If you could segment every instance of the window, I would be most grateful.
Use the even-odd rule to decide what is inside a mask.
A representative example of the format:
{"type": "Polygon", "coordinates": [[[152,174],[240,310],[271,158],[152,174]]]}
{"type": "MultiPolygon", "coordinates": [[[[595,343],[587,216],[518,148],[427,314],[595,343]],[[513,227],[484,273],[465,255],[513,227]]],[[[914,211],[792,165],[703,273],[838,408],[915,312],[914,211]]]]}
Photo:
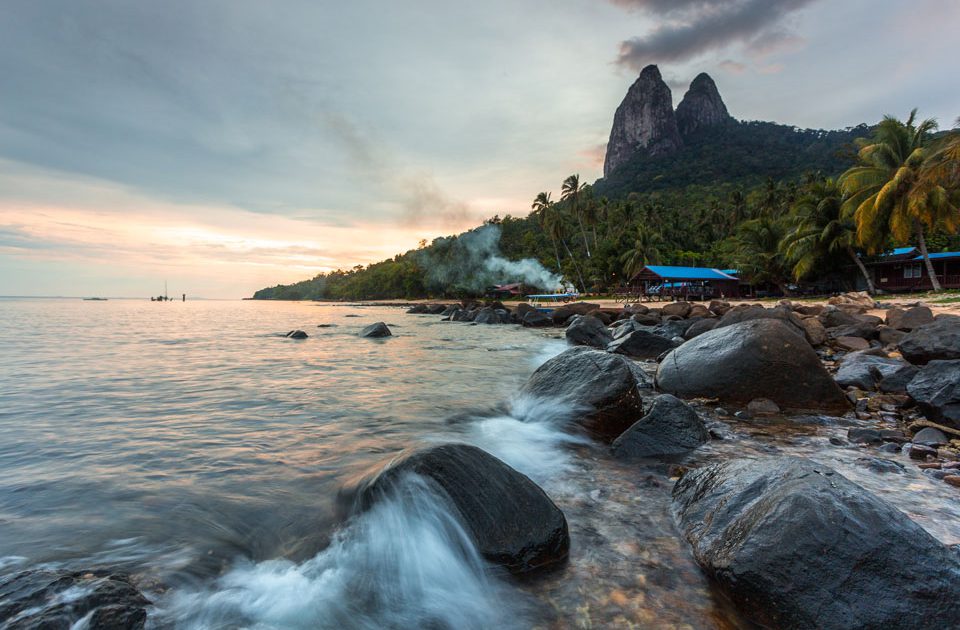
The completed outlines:
{"type": "Polygon", "coordinates": [[[920,264],[905,265],[903,269],[903,277],[906,279],[914,278],[918,278],[918,279],[922,277],[922,268],[920,264]]]}

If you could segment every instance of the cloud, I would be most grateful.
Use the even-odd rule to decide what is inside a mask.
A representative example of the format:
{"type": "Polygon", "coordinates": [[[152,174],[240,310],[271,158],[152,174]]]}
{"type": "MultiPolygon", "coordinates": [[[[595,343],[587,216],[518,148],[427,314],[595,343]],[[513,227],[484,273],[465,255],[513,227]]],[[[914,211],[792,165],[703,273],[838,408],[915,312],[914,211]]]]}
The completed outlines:
{"type": "Polygon", "coordinates": [[[797,45],[798,38],[783,26],[782,22],[791,14],[816,1],[811,0],[681,0],[674,2],[667,0],[612,0],[615,5],[642,12],[658,19],[659,25],[648,34],[622,42],[617,61],[618,65],[637,70],[650,63],[685,61],[707,52],[724,48],[733,44],[741,44],[750,55],[762,56],[789,46],[797,45]]]}
{"type": "Polygon", "coordinates": [[[741,74],[745,72],[747,68],[746,64],[745,64],[728,59],[719,63],[718,67],[728,72],[735,74],[741,74]]]}

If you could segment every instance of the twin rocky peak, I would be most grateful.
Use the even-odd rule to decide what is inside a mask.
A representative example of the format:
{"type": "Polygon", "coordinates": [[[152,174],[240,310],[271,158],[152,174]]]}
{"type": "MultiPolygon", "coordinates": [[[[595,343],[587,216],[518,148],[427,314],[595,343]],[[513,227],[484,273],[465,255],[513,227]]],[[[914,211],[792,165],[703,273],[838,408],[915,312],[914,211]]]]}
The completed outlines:
{"type": "Polygon", "coordinates": [[[704,72],[695,77],[675,112],[672,105],[672,92],[664,81],[656,65],[648,65],[641,72],[616,111],[604,162],[604,177],[608,176],[638,152],[644,150],[652,156],[669,154],[681,148],[686,137],[700,129],[726,122],[731,118],[712,78],[704,72]]]}

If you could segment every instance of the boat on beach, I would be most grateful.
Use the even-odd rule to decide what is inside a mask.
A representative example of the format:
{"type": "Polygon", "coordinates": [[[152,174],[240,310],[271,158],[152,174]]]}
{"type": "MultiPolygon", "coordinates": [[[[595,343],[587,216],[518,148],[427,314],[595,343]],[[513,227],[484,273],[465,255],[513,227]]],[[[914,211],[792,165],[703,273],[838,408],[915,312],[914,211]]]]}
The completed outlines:
{"type": "Polygon", "coordinates": [[[532,307],[541,312],[548,313],[552,312],[558,304],[564,304],[577,299],[580,295],[576,293],[555,293],[551,294],[534,294],[526,296],[532,307]]]}

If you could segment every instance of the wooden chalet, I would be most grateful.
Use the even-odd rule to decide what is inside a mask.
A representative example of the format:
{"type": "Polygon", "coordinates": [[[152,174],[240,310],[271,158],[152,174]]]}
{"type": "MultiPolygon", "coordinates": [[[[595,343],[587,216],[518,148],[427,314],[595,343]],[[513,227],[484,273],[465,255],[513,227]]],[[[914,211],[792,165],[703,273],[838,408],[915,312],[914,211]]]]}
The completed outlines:
{"type": "MultiPolygon", "coordinates": [[[[877,289],[892,292],[924,291],[933,289],[922,255],[917,247],[900,247],[880,257],[878,261],[866,264],[877,289]]],[[[928,254],[938,280],[943,288],[960,289],[960,252],[940,252],[928,254]]]]}
{"type": "Polygon", "coordinates": [[[740,281],[735,275],[713,268],[655,265],[647,265],[630,280],[630,292],[640,298],[654,300],[704,300],[735,297],[740,297],[740,281]]]}

